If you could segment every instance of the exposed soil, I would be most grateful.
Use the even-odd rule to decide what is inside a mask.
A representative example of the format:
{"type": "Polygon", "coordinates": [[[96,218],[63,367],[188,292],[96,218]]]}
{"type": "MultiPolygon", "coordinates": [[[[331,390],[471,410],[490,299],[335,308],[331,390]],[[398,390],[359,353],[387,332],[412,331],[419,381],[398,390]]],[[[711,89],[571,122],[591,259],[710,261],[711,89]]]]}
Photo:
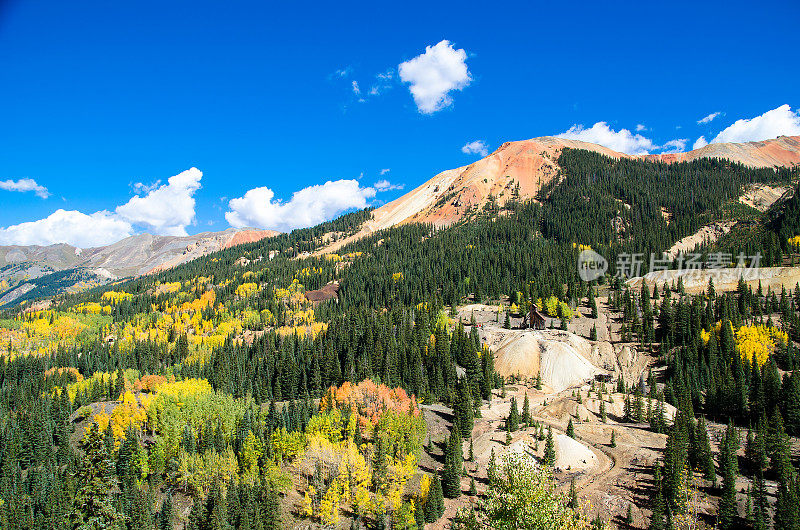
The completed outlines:
{"type": "Polygon", "coordinates": [[[336,298],[338,297],[339,285],[340,284],[332,282],[333,283],[326,284],[323,288],[316,290],[308,291],[304,294],[309,301],[316,303],[336,298]]]}

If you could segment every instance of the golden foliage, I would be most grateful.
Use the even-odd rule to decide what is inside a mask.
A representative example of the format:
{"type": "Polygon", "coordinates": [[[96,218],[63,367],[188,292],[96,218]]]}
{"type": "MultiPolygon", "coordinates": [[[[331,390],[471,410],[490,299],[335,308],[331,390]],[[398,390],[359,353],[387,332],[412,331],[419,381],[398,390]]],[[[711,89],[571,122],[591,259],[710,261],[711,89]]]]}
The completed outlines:
{"type": "Polygon", "coordinates": [[[235,294],[238,298],[243,299],[247,298],[253,294],[258,291],[258,284],[251,282],[243,283],[236,288],[235,294]]]}
{"type": "Polygon", "coordinates": [[[758,324],[759,325],[742,326],[736,332],[736,342],[742,359],[751,362],[754,358],[759,366],[763,366],[777,347],[785,347],[788,341],[788,335],[777,328],[758,324]]]}
{"type": "Polygon", "coordinates": [[[105,301],[113,305],[117,305],[119,303],[123,301],[128,301],[133,299],[134,295],[123,291],[107,291],[101,296],[101,300],[105,301]]]}

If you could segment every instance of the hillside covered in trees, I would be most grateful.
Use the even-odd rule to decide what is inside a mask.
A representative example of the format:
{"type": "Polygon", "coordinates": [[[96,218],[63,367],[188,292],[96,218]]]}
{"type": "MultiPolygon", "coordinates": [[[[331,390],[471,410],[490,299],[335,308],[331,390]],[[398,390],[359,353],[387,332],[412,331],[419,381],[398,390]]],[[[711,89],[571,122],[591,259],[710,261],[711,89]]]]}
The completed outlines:
{"type": "MultiPolygon", "coordinates": [[[[699,521],[724,528],[800,528],[798,477],[790,442],[800,435],[800,288],[775,293],[741,283],[737,291],[716,293],[712,282],[702,294],[688,295],[681,284],[634,290],[610,272],[593,283],[580,280],[576,264],[580,251],[591,247],[613,264],[624,253],[660,254],[708,223],[736,218],[743,189],[754,182],[797,186],[800,169],[753,169],[716,158],[670,164],[605,157],[593,152],[565,149],[558,160],[562,173],[534,199],[488,204],[446,229],[420,224],[402,224],[349,243],[333,254],[311,256],[327,239],[354,234],[372,212],[366,209],[314,227],[222,250],[169,270],[53,299],[44,309],[6,309],[0,321],[0,520],[5,528],[286,528],[304,521],[329,527],[418,528],[441,520],[447,499],[462,497],[461,479],[474,441],[473,427],[483,408],[505,398],[505,384],[475,321],[458,316],[458,308],[469,303],[501,305],[508,327],[534,304],[565,329],[574,311],[584,306],[592,319],[600,309],[618,316],[624,341],[650,357],[652,377],[611,383],[627,404],[620,423],[647,423],[646,429],[668,436],[662,465],[652,468],[650,528],[667,528],[693,516],[688,492],[705,487],[718,502],[719,518],[699,521]],[[441,406],[450,412],[447,436],[434,436],[424,412],[441,406]],[[705,422],[728,425],[716,458],[705,422]],[[737,508],[737,477],[750,479],[748,512],[737,508]],[[322,300],[310,294],[334,282],[337,288],[322,300]],[[677,410],[672,421],[664,417],[665,403],[677,410]],[[745,457],[735,454],[744,439],[745,457]]],[[[512,453],[499,457],[477,496],[474,480],[467,495],[479,500],[448,516],[455,527],[558,528],[601,527],[609,521],[591,520],[570,495],[554,491],[553,454],[546,452],[542,468],[518,463],[512,453]],[[520,513],[503,512],[502,495],[523,499],[520,513]],[[535,520],[529,509],[536,501],[550,519],[535,520]],[[530,526],[512,526],[521,516],[530,526]]],[[[764,266],[796,262],[800,192],[760,214],[701,252],[761,252],[764,266]]],[[[513,400],[503,426],[509,437],[523,425],[553,451],[552,431],[513,400]]],[[[592,386],[601,403],[605,392],[592,386]]]]}

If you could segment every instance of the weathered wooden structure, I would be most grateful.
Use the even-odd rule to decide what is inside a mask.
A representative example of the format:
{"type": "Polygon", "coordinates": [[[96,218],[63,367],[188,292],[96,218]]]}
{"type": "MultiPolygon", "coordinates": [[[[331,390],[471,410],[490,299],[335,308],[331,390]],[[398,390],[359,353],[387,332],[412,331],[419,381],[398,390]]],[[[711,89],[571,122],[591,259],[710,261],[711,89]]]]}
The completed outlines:
{"type": "Polygon", "coordinates": [[[538,310],[535,305],[532,304],[529,312],[524,318],[522,322],[522,328],[535,329],[540,330],[545,329],[546,323],[545,316],[540,312],[538,310]]]}

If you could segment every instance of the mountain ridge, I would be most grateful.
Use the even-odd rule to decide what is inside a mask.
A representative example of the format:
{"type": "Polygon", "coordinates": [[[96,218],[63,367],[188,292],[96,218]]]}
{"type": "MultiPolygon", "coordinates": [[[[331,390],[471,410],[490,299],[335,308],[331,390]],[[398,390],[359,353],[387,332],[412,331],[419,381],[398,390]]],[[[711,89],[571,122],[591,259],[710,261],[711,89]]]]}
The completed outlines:
{"type": "Polygon", "coordinates": [[[712,144],[685,153],[630,155],[593,143],[551,136],[545,136],[526,140],[504,142],[494,152],[466,166],[442,171],[410,192],[374,210],[372,219],[366,222],[354,235],[321,249],[317,254],[334,252],[346,244],[378,231],[401,223],[423,222],[442,228],[460,220],[473,208],[481,208],[492,198],[502,205],[517,195],[521,198],[535,199],[539,191],[559,174],[557,159],[564,148],[583,149],[595,152],[614,158],[636,159],[667,163],[686,162],[702,158],[723,158],[751,167],[800,166],[800,136],[785,136],[757,142],[712,144]]]}
{"type": "MultiPolygon", "coordinates": [[[[723,158],[751,167],[800,166],[800,136],[785,136],[757,142],[712,144],[684,153],[630,155],[593,143],[551,136],[545,136],[526,140],[504,142],[492,153],[470,164],[440,172],[411,191],[376,209],[354,234],[318,248],[314,255],[331,253],[351,242],[398,224],[420,222],[443,228],[459,221],[493,200],[501,206],[516,198],[536,200],[541,190],[562,174],[557,160],[564,148],[589,150],[616,159],[630,159],[666,163],[687,162],[703,158],[723,158]]],[[[74,278],[77,288],[105,283],[124,277],[161,272],[215,251],[277,235],[275,231],[230,228],[221,232],[206,232],[185,236],[162,236],[139,234],[102,247],[83,249],[64,244],[45,246],[0,246],[0,304],[7,304],[22,297],[29,298],[37,294],[31,281],[54,273],[73,270],[80,271],[74,278]]]]}
{"type": "Polygon", "coordinates": [[[37,280],[45,282],[48,275],[74,270],[74,286],[65,285],[66,290],[107,283],[120,278],[160,272],[215,251],[277,235],[279,232],[249,228],[241,229],[230,228],[220,232],[205,232],[184,236],[164,236],[145,233],[134,235],[108,245],[84,249],[63,243],[46,246],[35,245],[27,246],[13,245],[0,247],[0,288],[0,306],[36,294],[37,280]]]}

